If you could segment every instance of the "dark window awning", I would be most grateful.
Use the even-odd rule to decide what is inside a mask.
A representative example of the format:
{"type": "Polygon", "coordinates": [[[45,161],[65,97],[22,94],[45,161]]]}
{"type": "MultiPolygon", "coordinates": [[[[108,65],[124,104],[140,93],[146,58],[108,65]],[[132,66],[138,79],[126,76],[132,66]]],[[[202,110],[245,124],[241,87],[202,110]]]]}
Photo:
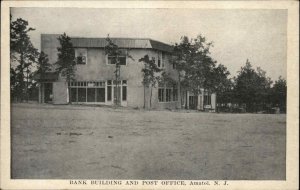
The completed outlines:
{"type": "Polygon", "coordinates": [[[53,82],[58,80],[58,73],[52,72],[48,72],[43,74],[38,73],[34,75],[33,79],[39,82],[53,82]]]}

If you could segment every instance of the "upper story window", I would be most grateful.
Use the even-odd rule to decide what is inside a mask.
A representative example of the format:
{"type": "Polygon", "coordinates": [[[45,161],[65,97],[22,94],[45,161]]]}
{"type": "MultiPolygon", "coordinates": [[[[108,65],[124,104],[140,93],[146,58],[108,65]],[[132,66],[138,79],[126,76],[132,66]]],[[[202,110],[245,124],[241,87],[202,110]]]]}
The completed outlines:
{"type": "Polygon", "coordinates": [[[76,48],[75,51],[76,63],[82,65],[88,64],[87,63],[87,49],[85,48],[76,48]]]}
{"type": "Polygon", "coordinates": [[[162,53],[162,66],[164,69],[165,65],[165,59],[166,57],[164,53],[162,51],[161,55],[162,53]]]}
{"type": "MultiPolygon", "coordinates": [[[[122,65],[126,65],[126,50],[122,49],[121,51],[121,55],[118,56],[119,60],[119,64],[122,65]]],[[[117,61],[117,56],[113,55],[107,55],[107,64],[111,65],[115,65],[117,61]]]]}
{"type": "Polygon", "coordinates": [[[158,60],[157,58],[158,62],[157,60],[157,66],[160,68],[164,68],[164,57],[165,57],[163,53],[164,52],[158,52],[158,57],[157,55],[158,60]]]}

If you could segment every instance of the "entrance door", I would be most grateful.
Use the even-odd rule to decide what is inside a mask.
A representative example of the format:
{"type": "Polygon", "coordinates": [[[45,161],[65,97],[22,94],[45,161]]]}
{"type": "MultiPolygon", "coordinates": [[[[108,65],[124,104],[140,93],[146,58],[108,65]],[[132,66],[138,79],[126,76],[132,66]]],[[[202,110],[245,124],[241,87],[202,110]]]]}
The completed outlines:
{"type": "Polygon", "coordinates": [[[51,83],[44,83],[44,103],[51,103],[53,98],[53,84],[51,83]]]}
{"type": "Polygon", "coordinates": [[[114,102],[118,105],[120,105],[121,101],[121,89],[120,91],[121,87],[120,86],[116,87],[115,85],[114,90],[114,102]]]}
{"type": "Polygon", "coordinates": [[[197,109],[198,101],[198,100],[197,96],[189,96],[189,109],[197,109]]]}

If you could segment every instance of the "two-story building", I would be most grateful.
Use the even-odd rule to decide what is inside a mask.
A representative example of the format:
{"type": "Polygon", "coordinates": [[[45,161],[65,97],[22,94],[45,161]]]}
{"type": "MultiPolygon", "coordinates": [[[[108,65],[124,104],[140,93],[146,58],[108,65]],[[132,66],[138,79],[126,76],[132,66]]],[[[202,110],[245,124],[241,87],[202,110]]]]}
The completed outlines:
{"type": "MultiPolygon", "coordinates": [[[[157,66],[165,71],[174,81],[178,80],[177,73],[170,61],[171,55],[173,49],[170,45],[150,39],[126,38],[110,38],[124,53],[119,57],[120,63],[120,76],[119,85],[116,84],[115,75],[115,64],[112,56],[105,54],[105,48],[107,44],[106,38],[89,38],[71,37],[71,41],[75,49],[76,64],[76,80],[68,84],[64,78],[54,72],[36,78],[40,84],[39,97],[39,103],[66,104],[70,102],[73,104],[94,104],[113,105],[118,96],[122,106],[137,107],[144,107],[144,100],[147,108],[149,105],[150,91],[147,87],[145,91],[142,82],[143,77],[142,70],[144,63],[138,61],[147,54],[150,58],[154,58],[157,66]]],[[[179,92],[178,85],[176,84],[160,84],[152,90],[152,108],[170,108],[172,109],[180,107],[179,92]]],[[[41,50],[48,55],[49,62],[54,65],[53,72],[55,68],[54,64],[57,60],[57,49],[60,45],[58,39],[59,35],[55,34],[41,34],[41,50]]],[[[203,109],[208,102],[213,109],[215,106],[215,95],[206,97],[206,103],[200,96],[195,98],[182,96],[184,104],[186,103],[191,108],[203,109]],[[193,99],[199,99],[199,103],[193,99]],[[193,105],[197,103],[196,107],[193,105]]]]}

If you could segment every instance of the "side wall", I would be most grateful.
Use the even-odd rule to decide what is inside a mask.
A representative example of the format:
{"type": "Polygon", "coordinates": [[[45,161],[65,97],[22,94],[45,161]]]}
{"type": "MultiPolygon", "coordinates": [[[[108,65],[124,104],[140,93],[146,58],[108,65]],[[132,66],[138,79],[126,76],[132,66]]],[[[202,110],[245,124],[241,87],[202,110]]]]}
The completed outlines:
{"type": "Polygon", "coordinates": [[[66,82],[53,82],[53,104],[67,104],[68,102],[68,87],[66,82]]]}

